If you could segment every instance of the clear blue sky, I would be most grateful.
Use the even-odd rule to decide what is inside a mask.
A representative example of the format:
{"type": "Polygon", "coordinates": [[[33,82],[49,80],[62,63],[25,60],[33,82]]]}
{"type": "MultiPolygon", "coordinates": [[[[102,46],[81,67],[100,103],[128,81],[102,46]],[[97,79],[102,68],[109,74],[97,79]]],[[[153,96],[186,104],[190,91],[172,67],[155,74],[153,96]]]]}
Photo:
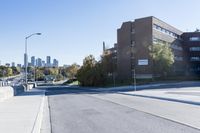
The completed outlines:
{"type": "Polygon", "coordinates": [[[0,7],[0,29],[1,33],[0,42],[0,59],[3,65],[5,62],[11,63],[12,61],[23,64],[24,44],[24,37],[32,33],[40,32],[44,35],[40,36],[34,36],[28,40],[29,58],[31,54],[45,59],[47,54],[53,58],[57,58],[61,64],[70,64],[76,62],[81,64],[84,57],[92,53],[98,59],[102,51],[102,42],[105,41],[108,47],[112,47],[116,40],[116,29],[120,27],[123,22],[133,20],[137,18],[149,16],[154,16],[174,26],[183,31],[193,31],[197,28],[200,28],[200,15],[199,10],[200,0],[168,0],[164,1],[158,0],[1,0],[0,7]]]}

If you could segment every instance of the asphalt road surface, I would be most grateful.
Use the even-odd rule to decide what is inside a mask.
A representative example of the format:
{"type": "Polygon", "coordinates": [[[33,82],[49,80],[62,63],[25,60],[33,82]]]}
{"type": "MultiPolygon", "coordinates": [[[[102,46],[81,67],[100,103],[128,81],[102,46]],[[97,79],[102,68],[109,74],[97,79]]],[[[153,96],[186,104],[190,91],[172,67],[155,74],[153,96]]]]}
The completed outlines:
{"type": "Polygon", "coordinates": [[[193,128],[189,126],[166,119],[147,113],[123,105],[117,102],[105,100],[97,97],[95,95],[103,96],[105,92],[98,92],[87,89],[76,88],[64,87],[51,87],[53,88],[48,88],[46,94],[48,98],[50,109],[50,115],[51,127],[52,133],[200,133],[200,130],[193,128]]]}

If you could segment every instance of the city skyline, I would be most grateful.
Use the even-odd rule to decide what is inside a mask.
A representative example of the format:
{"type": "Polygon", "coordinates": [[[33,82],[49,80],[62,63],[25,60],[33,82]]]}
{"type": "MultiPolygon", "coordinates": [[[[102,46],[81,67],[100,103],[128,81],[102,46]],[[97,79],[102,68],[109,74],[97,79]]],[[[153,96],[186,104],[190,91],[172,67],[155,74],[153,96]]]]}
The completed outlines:
{"type": "Polygon", "coordinates": [[[0,53],[1,64],[15,61],[15,64],[23,63],[25,37],[33,33],[42,32],[42,36],[34,36],[28,40],[28,55],[38,55],[38,57],[45,58],[46,54],[53,56],[60,61],[60,65],[67,64],[71,64],[75,62],[81,65],[84,57],[92,53],[98,60],[102,51],[102,42],[105,41],[107,47],[111,47],[117,42],[116,35],[116,31],[120,26],[122,22],[131,20],[142,17],[151,16],[157,17],[183,31],[193,31],[197,28],[200,28],[198,23],[200,20],[200,15],[194,13],[198,11],[200,2],[196,0],[191,1],[181,0],[174,1],[172,5],[168,6],[161,6],[169,4],[167,1],[163,2],[157,0],[151,1],[140,0],[142,1],[133,0],[115,1],[114,0],[108,1],[104,0],[100,1],[76,1],[76,2],[60,0],[59,2],[55,1],[48,1],[30,0],[28,3],[24,0],[14,1],[11,3],[7,1],[2,1],[0,8],[1,23],[0,27],[3,34],[0,40],[0,45],[2,50],[0,53]],[[181,2],[181,8],[177,9],[181,2]]]}
{"type": "MultiPolygon", "coordinates": [[[[46,62],[44,58],[38,57],[32,55],[30,58],[28,56],[28,66],[32,66],[47,67],[59,67],[59,60],[55,58],[51,58],[51,56],[46,56],[46,62]]],[[[25,64],[25,58],[24,60],[24,66],[25,64]]]]}
{"type": "MultiPolygon", "coordinates": [[[[59,62],[59,60],[55,58],[51,58],[51,57],[52,56],[46,56],[46,62],[44,58],[33,56],[29,57],[29,56],[27,57],[28,63],[27,61],[28,65],[28,66],[32,66],[47,67],[60,67],[59,62]],[[47,62],[47,58],[48,58],[50,57],[50,58],[47,62]]],[[[3,64],[2,64],[0,59],[0,66],[4,66],[13,67],[19,66],[24,67],[25,63],[25,53],[24,55],[24,62],[22,63],[17,63],[13,61],[11,62],[7,62],[3,64]]],[[[66,65],[65,63],[64,65],[66,65]]]]}

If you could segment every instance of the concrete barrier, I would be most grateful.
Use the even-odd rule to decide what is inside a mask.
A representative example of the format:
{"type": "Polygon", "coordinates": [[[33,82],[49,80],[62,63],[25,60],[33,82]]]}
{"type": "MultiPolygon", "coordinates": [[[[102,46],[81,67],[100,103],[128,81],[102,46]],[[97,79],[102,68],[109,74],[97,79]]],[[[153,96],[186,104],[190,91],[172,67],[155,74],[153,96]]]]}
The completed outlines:
{"type": "Polygon", "coordinates": [[[0,87],[0,102],[10,98],[17,95],[18,94],[24,92],[25,89],[24,86],[18,86],[10,87],[12,86],[8,86],[4,87],[0,87]]]}
{"type": "Polygon", "coordinates": [[[6,87],[0,87],[0,102],[4,100],[8,99],[14,96],[14,89],[12,87],[8,86],[6,87]]]}

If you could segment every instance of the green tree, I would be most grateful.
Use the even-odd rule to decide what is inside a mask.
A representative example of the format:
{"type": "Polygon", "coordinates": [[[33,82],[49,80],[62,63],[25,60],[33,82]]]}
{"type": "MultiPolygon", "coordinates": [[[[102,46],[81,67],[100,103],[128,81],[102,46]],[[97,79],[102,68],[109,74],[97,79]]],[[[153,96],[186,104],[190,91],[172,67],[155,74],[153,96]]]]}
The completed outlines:
{"type": "Polygon", "coordinates": [[[114,66],[113,62],[114,62],[111,54],[107,54],[109,55],[103,55],[101,59],[101,62],[103,66],[102,66],[104,70],[107,74],[115,72],[114,71],[114,66]]]}
{"type": "Polygon", "coordinates": [[[64,78],[62,74],[58,74],[56,77],[56,81],[59,81],[64,79],[64,78]]]}
{"type": "Polygon", "coordinates": [[[36,68],[36,80],[44,80],[45,75],[44,74],[44,69],[42,68],[36,68]]]}
{"type": "Polygon", "coordinates": [[[67,75],[69,79],[71,79],[75,78],[79,68],[79,67],[80,66],[75,63],[73,64],[67,68],[67,75]]]}
{"type": "Polygon", "coordinates": [[[59,74],[59,69],[57,68],[45,68],[43,72],[45,75],[51,75],[55,76],[59,74]]]}
{"type": "Polygon", "coordinates": [[[160,75],[164,77],[170,72],[170,69],[174,62],[174,56],[172,51],[170,47],[169,48],[169,44],[154,44],[149,47],[150,49],[150,54],[152,58],[154,64],[153,68],[154,66],[154,73],[160,75]]]}
{"type": "Polygon", "coordinates": [[[13,72],[11,68],[7,68],[6,76],[12,76],[13,74],[13,72]]]}
{"type": "Polygon", "coordinates": [[[105,83],[105,74],[103,70],[102,64],[101,62],[97,62],[94,57],[93,55],[90,55],[86,57],[85,58],[83,61],[83,66],[78,70],[77,74],[77,78],[79,82],[82,86],[103,86],[105,83]]]}
{"type": "Polygon", "coordinates": [[[53,75],[57,76],[59,73],[59,72],[58,68],[49,68],[49,75],[53,75]]]}
{"type": "Polygon", "coordinates": [[[18,67],[11,67],[12,71],[13,71],[13,75],[16,75],[20,73],[20,68],[18,67]]]}

